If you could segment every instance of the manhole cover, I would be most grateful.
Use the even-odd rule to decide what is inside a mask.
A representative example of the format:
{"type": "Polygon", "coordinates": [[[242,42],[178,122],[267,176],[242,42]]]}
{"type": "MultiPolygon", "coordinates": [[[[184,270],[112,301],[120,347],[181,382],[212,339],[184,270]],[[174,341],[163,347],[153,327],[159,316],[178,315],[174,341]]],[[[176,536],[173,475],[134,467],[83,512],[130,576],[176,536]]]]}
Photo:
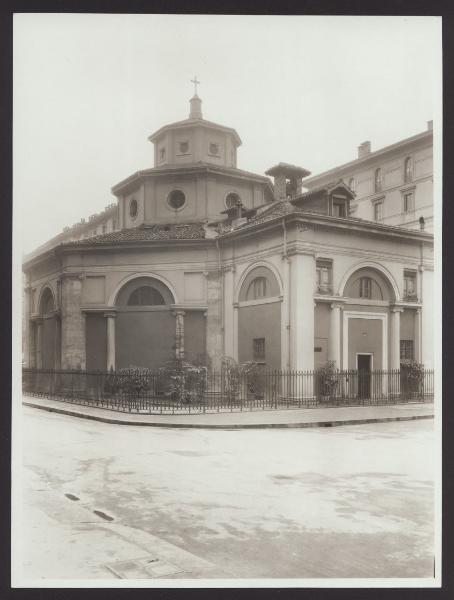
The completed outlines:
{"type": "Polygon", "coordinates": [[[171,563],[149,555],[148,557],[125,561],[121,561],[113,563],[109,563],[104,566],[121,579],[144,579],[165,577],[184,572],[181,568],[171,563]]]}

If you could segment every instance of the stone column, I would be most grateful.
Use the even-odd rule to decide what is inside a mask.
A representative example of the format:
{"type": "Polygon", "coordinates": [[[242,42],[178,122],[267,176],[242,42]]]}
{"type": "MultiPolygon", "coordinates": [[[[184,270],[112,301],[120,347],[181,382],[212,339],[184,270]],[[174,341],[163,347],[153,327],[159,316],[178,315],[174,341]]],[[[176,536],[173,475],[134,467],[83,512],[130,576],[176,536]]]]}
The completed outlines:
{"type": "Polygon", "coordinates": [[[224,320],[224,354],[227,356],[234,357],[234,314],[235,310],[233,305],[234,299],[234,269],[231,267],[224,267],[224,307],[225,311],[224,320]]]}
{"type": "Polygon", "coordinates": [[[239,307],[239,303],[235,302],[233,305],[233,351],[232,356],[235,361],[238,362],[238,339],[239,307]]]}
{"type": "Polygon", "coordinates": [[[414,360],[417,362],[421,362],[421,334],[420,336],[421,328],[421,311],[419,308],[414,311],[414,360]]]}
{"type": "Polygon", "coordinates": [[[330,313],[329,336],[328,343],[328,360],[335,363],[336,368],[341,369],[340,337],[341,317],[341,306],[334,303],[330,305],[330,313]]]}
{"type": "Polygon", "coordinates": [[[390,314],[390,345],[389,343],[390,369],[400,370],[400,313],[404,310],[400,307],[392,307],[390,314]]]}
{"type": "Polygon", "coordinates": [[[54,349],[54,368],[57,370],[61,369],[61,322],[60,315],[56,314],[54,318],[55,320],[55,326],[54,349]]]}
{"type": "Polygon", "coordinates": [[[290,261],[289,257],[285,255],[282,257],[283,297],[281,307],[281,369],[286,370],[290,369],[290,355],[289,351],[290,339],[290,261]]]}
{"type": "Polygon", "coordinates": [[[42,338],[43,324],[43,320],[41,317],[36,319],[35,324],[35,346],[36,368],[41,370],[42,366],[42,338]]]}
{"type": "Polygon", "coordinates": [[[315,274],[315,259],[313,254],[306,254],[298,253],[291,256],[290,271],[290,300],[291,304],[290,311],[290,367],[294,370],[314,370],[314,304],[315,274]]]}
{"type": "Polygon", "coordinates": [[[109,312],[104,314],[104,315],[107,320],[106,326],[107,336],[107,371],[114,370],[116,369],[116,353],[115,326],[116,312],[109,312]]]}
{"type": "Polygon", "coordinates": [[[80,274],[65,274],[62,281],[62,304],[61,308],[62,322],[62,369],[86,369],[85,331],[85,315],[81,310],[83,278],[80,274]]]}
{"type": "Polygon", "coordinates": [[[175,349],[176,359],[179,360],[184,360],[184,318],[185,312],[181,310],[177,310],[172,313],[176,319],[175,349]]]}

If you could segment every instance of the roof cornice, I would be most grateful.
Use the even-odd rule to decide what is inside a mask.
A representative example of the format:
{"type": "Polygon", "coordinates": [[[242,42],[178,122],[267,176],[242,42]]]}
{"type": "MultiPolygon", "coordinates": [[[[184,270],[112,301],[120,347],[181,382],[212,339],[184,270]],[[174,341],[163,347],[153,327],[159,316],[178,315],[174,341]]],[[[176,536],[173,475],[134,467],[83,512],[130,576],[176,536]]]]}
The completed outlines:
{"type": "Polygon", "coordinates": [[[400,149],[415,143],[433,138],[433,130],[427,130],[418,134],[382,148],[370,153],[363,157],[358,158],[333,168],[329,169],[311,177],[305,178],[303,182],[303,186],[315,184],[321,180],[335,175],[338,176],[341,171],[348,170],[358,166],[362,166],[374,161],[375,159],[380,158],[389,153],[392,153],[400,149]]]}
{"type": "Polygon", "coordinates": [[[266,184],[273,190],[271,182],[267,177],[238,169],[220,166],[208,163],[194,163],[191,165],[173,165],[166,167],[158,167],[137,171],[111,188],[113,195],[119,195],[132,185],[136,184],[145,178],[156,177],[162,177],[170,175],[191,175],[199,173],[213,174],[242,179],[255,181],[266,184]]]}
{"type": "Polygon", "coordinates": [[[237,146],[240,146],[242,143],[241,139],[235,129],[202,119],[188,119],[165,125],[149,136],[147,140],[154,142],[158,139],[165,133],[170,130],[193,128],[194,127],[202,127],[210,129],[216,129],[216,130],[231,134],[234,138],[237,146]]]}

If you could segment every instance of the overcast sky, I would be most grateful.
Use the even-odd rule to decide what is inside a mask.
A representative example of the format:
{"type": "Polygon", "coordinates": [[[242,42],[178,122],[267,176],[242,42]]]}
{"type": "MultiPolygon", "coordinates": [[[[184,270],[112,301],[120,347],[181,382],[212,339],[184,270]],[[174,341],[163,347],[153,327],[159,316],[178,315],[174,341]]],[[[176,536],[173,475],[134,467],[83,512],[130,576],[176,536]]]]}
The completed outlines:
{"type": "Polygon", "coordinates": [[[15,16],[14,45],[14,217],[20,221],[23,252],[28,252],[68,226],[99,211],[115,200],[109,188],[135,171],[153,166],[153,147],[146,137],[166,123],[187,118],[193,87],[190,81],[197,74],[204,118],[235,128],[244,142],[238,153],[238,167],[261,174],[279,160],[303,166],[314,174],[356,158],[358,144],[369,139],[374,150],[427,129],[426,122],[439,114],[441,65],[441,19],[432,17],[305,17],[26,14],[15,16]]]}

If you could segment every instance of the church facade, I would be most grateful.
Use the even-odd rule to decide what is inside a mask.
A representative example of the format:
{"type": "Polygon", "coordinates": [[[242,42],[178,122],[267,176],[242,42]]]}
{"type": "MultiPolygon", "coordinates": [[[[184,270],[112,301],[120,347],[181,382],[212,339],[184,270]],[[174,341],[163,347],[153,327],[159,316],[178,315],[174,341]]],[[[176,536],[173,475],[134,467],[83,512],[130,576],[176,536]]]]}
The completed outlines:
{"type": "Polygon", "coordinates": [[[238,169],[236,152],[242,141],[235,130],[203,119],[200,99],[196,94],[190,101],[190,118],[160,128],[149,138],[154,146],[154,167],[137,172],[112,187],[117,203],[117,229],[89,238],[66,242],[32,255],[23,265],[25,282],[24,327],[24,366],[45,369],[109,370],[132,366],[156,368],[175,357],[218,369],[225,355],[241,363],[254,360],[268,369],[314,370],[332,360],[342,369],[399,369],[401,359],[417,360],[429,368],[433,366],[433,236],[426,231],[392,226],[351,216],[350,204],[356,193],[341,180],[330,181],[303,193],[303,178],[310,174],[306,169],[281,162],[261,175],[238,169]]]}

